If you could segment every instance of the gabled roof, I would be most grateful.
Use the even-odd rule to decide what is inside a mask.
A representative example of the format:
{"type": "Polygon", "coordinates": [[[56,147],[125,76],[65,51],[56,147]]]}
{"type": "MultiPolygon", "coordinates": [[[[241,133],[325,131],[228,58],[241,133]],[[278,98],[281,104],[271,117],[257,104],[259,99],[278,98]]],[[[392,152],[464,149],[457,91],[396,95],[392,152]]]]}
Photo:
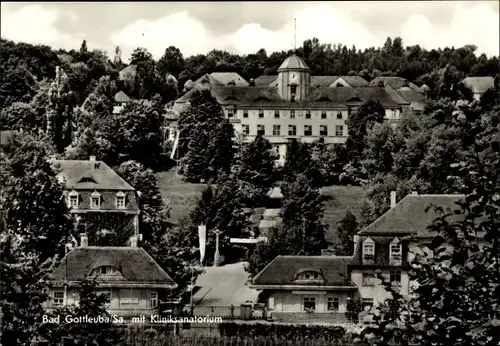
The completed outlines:
{"type": "Polygon", "coordinates": [[[254,80],[255,84],[255,86],[268,86],[275,81],[276,81],[277,77],[277,75],[261,75],[254,80]]]}
{"type": "Polygon", "coordinates": [[[494,78],[489,76],[485,76],[487,77],[468,77],[463,80],[464,84],[471,88],[474,94],[482,94],[487,90],[490,88],[494,88],[495,87],[494,82],[494,78]]]}
{"type": "Polygon", "coordinates": [[[389,86],[398,91],[401,87],[407,86],[416,91],[420,91],[420,88],[413,83],[401,77],[377,77],[371,81],[370,84],[375,86],[379,84],[379,82],[383,82],[385,86],[389,86]]]}
{"type": "Polygon", "coordinates": [[[318,87],[316,86],[323,87],[327,87],[329,86],[339,78],[339,76],[311,76],[311,80],[310,83],[311,87],[318,87]]]}
{"type": "Polygon", "coordinates": [[[404,105],[408,105],[409,103],[398,95],[397,94],[393,94],[385,88],[381,88],[377,86],[366,86],[364,87],[359,87],[355,89],[360,98],[365,102],[369,100],[379,101],[382,106],[387,107],[395,107],[404,105]]]}
{"type": "Polygon", "coordinates": [[[277,71],[280,72],[280,70],[295,69],[309,70],[309,68],[302,58],[294,54],[285,59],[285,60],[280,66],[277,71]]]}
{"type": "Polygon", "coordinates": [[[131,101],[129,97],[122,91],[120,91],[116,93],[114,98],[116,102],[118,102],[122,103],[129,102],[131,101]]]}
{"type": "Polygon", "coordinates": [[[52,160],[51,162],[61,171],[58,174],[65,178],[65,188],[78,190],[81,189],[86,190],[90,189],[97,190],[115,190],[132,191],[135,189],[122,178],[112,169],[108,165],[102,161],[80,160],[52,160]],[[87,182],[80,182],[83,177],[87,178],[91,178],[97,183],[87,182]]]}
{"type": "MultiPolygon", "coordinates": [[[[369,85],[369,82],[367,81],[363,78],[359,76],[342,76],[338,77],[341,78],[348,84],[352,87],[361,87],[369,85]]],[[[336,79],[334,82],[337,81],[336,79]]]]}
{"type": "Polygon", "coordinates": [[[119,74],[120,79],[123,79],[130,76],[131,77],[135,76],[135,75],[137,72],[137,65],[129,65],[120,71],[119,74]]]}
{"type": "Polygon", "coordinates": [[[50,276],[51,280],[56,281],[60,281],[66,279],[69,281],[80,281],[89,276],[94,269],[104,266],[112,266],[119,270],[125,279],[125,283],[153,284],[176,285],[172,279],[154,260],[145,250],[139,247],[135,248],[131,247],[91,247],[79,247],[72,250],[62,260],[50,276]]]}
{"type": "Polygon", "coordinates": [[[347,265],[352,259],[352,257],[329,256],[278,256],[259,273],[253,279],[253,285],[260,286],[286,285],[303,286],[351,286],[350,280],[347,271],[347,265]],[[325,281],[322,283],[313,282],[309,283],[304,282],[296,283],[295,280],[297,273],[306,269],[320,272],[325,281]]]}
{"type": "Polygon", "coordinates": [[[438,206],[446,210],[459,210],[460,208],[456,203],[464,199],[465,195],[444,195],[437,194],[433,195],[409,195],[404,198],[392,208],[364,229],[359,232],[359,235],[404,235],[413,235],[425,238],[428,234],[427,228],[439,215],[435,212],[433,208],[427,209],[431,205],[438,206]]]}
{"type": "Polygon", "coordinates": [[[233,81],[235,84],[235,86],[248,86],[249,84],[246,80],[237,73],[235,72],[214,72],[209,75],[223,85],[228,85],[229,82],[233,81]]]}

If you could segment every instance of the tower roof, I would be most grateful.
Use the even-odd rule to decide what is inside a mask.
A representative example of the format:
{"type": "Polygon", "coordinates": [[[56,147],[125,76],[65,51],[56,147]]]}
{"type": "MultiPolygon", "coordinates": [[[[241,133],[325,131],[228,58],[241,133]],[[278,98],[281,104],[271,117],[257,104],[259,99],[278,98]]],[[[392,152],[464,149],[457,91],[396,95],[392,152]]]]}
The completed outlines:
{"type": "Polygon", "coordinates": [[[281,65],[278,70],[278,72],[281,72],[282,70],[295,69],[307,70],[307,71],[311,70],[309,68],[304,61],[304,60],[295,54],[292,55],[287,58],[286,58],[284,62],[281,65]]]}

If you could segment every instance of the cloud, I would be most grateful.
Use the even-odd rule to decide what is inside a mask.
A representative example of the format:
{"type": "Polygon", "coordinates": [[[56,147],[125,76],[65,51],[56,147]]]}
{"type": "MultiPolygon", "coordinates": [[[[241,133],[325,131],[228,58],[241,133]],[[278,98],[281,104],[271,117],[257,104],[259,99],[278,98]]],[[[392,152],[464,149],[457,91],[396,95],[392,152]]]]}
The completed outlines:
{"type": "MultiPolygon", "coordinates": [[[[84,35],[79,33],[75,34],[67,34],[60,31],[56,28],[55,24],[61,17],[62,13],[59,9],[45,8],[40,5],[31,5],[23,7],[17,10],[11,11],[2,4],[1,29],[1,36],[17,42],[24,42],[34,44],[44,44],[56,49],[60,48],[67,49],[78,49],[83,39],[84,35]]],[[[74,21],[76,17],[70,15],[70,19],[74,21]]]]}
{"type": "Polygon", "coordinates": [[[475,44],[478,48],[477,53],[484,53],[489,56],[494,55],[498,56],[500,51],[499,20],[499,15],[486,5],[478,5],[468,9],[459,4],[454,8],[452,19],[448,25],[440,27],[435,26],[424,16],[417,14],[411,16],[403,25],[401,29],[401,35],[406,45],[410,45],[419,44],[425,48],[430,49],[448,46],[452,46],[459,47],[468,44],[475,44]]]}

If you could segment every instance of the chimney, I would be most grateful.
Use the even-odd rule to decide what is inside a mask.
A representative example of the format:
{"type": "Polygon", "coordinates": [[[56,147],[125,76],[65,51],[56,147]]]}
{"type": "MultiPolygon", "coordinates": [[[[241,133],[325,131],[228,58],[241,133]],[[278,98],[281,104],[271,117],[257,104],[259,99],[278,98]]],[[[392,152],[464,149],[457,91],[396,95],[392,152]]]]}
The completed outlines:
{"type": "Polygon", "coordinates": [[[81,233],[81,247],[88,247],[88,238],[86,234],[87,233],[81,233]]]}
{"type": "Polygon", "coordinates": [[[393,208],[395,207],[396,203],[396,191],[391,191],[390,196],[390,207],[393,208]]]}
{"type": "Polygon", "coordinates": [[[357,253],[357,250],[359,246],[360,238],[358,234],[357,234],[353,236],[353,244],[354,242],[353,251],[353,255],[357,253]]]}
{"type": "Polygon", "coordinates": [[[89,161],[96,161],[96,156],[90,156],[89,159],[89,161]]]}
{"type": "Polygon", "coordinates": [[[137,237],[138,236],[133,236],[131,237],[130,238],[130,247],[135,248],[139,247],[137,245],[138,242],[137,237]]]}

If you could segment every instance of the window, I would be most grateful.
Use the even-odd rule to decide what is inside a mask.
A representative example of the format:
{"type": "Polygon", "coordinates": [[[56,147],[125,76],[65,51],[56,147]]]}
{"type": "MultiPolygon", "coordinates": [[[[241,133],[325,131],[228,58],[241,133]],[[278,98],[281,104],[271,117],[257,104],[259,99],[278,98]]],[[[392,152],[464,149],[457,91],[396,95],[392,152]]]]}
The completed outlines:
{"type": "Polygon", "coordinates": [[[248,110],[244,110],[243,113],[243,118],[248,118],[248,110]]]}
{"type": "Polygon", "coordinates": [[[327,304],[327,311],[338,311],[339,309],[339,298],[337,297],[328,297],[327,304]]]}
{"type": "Polygon", "coordinates": [[[279,110],[275,110],[274,116],[275,118],[279,118],[280,117],[279,110]]]}
{"type": "Polygon", "coordinates": [[[336,137],[337,136],[343,136],[343,126],[341,125],[336,125],[335,130],[336,137]]]}
{"type": "Polygon", "coordinates": [[[259,118],[264,118],[264,111],[263,110],[259,110],[259,118]]]}
{"type": "Polygon", "coordinates": [[[321,117],[322,119],[326,119],[327,117],[327,115],[326,110],[322,110],[321,113],[321,117]]]}
{"type": "Polygon", "coordinates": [[[263,125],[257,125],[257,135],[265,135],[265,126],[263,125]]]}
{"type": "Polygon", "coordinates": [[[124,193],[122,192],[118,192],[116,195],[116,204],[117,208],[125,208],[125,199],[126,197],[124,193]]]}
{"type": "Polygon", "coordinates": [[[54,291],[53,294],[53,306],[56,307],[62,307],[64,303],[64,291],[54,291]]]}
{"type": "Polygon", "coordinates": [[[118,270],[116,268],[108,266],[102,266],[104,267],[100,267],[98,273],[100,275],[115,275],[119,274],[118,270]]]}
{"type": "Polygon", "coordinates": [[[306,110],[306,115],[305,113],[306,119],[310,119],[311,117],[311,111],[310,110],[306,110]]]}
{"type": "Polygon", "coordinates": [[[291,136],[296,136],[296,125],[289,125],[288,130],[288,135],[291,136]]]}
{"type": "Polygon", "coordinates": [[[228,109],[228,117],[231,118],[234,116],[234,112],[233,109],[228,109]]]}
{"type": "Polygon", "coordinates": [[[401,283],[401,271],[397,270],[392,270],[390,273],[390,282],[392,283],[396,283],[398,285],[402,284],[401,283]]]}
{"type": "Polygon", "coordinates": [[[242,132],[245,134],[249,134],[249,125],[247,124],[243,124],[242,127],[242,132]]]}
{"type": "Polygon", "coordinates": [[[364,242],[363,247],[363,258],[369,260],[373,260],[374,258],[375,246],[374,242],[370,239],[368,239],[364,242]]]}
{"type": "Polygon", "coordinates": [[[281,133],[280,129],[280,125],[273,125],[273,135],[275,136],[279,136],[281,133]]]}
{"type": "Polygon", "coordinates": [[[76,195],[71,195],[69,200],[70,207],[78,207],[78,196],[76,195]]]}
{"type": "Polygon", "coordinates": [[[150,303],[152,308],[156,308],[158,305],[158,297],[157,292],[151,292],[150,297],[150,303]]]}
{"type": "Polygon", "coordinates": [[[290,113],[290,118],[294,119],[295,117],[295,110],[291,110],[290,113]]]}
{"type": "Polygon", "coordinates": [[[328,136],[328,129],[327,125],[320,125],[320,136],[328,136]]]}
{"type": "Polygon", "coordinates": [[[371,286],[375,283],[372,281],[376,278],[375,277],[373,273],[363,273],[362,284],[364,286],[371,286]]]}
{"type": "Polygon", "coordinates": [[[401,244],[398,243],[400,242],[390,243],[390,260],[393,261],[401,261],[402,259],[402,248],[401,244]]]}
{"type": "Polygon", "coordinates": [[[304,136],[312,136],[312,126],[310,125],[304,125],[304,136]]]}
{"type": "Polygon", "coordinates": [[[342,118],[342,113],[343,112],[339,111],[337,113],[337,119],[342,119],[343,117],[342,118]]]}
{"type": "Polygon", "coordinates": [[[304,297],[303,305],[304,311],[310,311],[312,312],[316,310],[316,306],[315,299],[314,297],[304,297]]]}

